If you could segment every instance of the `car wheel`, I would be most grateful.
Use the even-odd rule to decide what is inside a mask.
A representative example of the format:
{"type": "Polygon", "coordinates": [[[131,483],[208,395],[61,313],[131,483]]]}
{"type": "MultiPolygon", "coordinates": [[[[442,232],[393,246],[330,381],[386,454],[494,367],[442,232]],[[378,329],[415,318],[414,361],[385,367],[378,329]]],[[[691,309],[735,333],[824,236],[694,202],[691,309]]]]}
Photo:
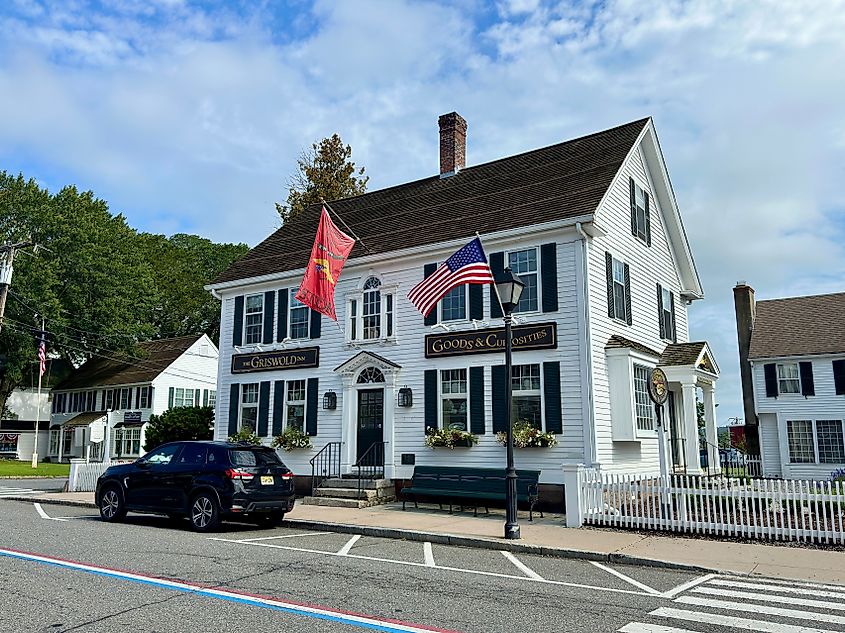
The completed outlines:
{"type": "Polygon", "coordinates": [[[117,485],[112,485],[105,488],[100,499],[99,508],[101,519],[108,522],[115,522],[120,521],[125,517],[127,512],[122,492],[117,485]]]}
{"type": "Polygon", "coordinates": [[[189,517],[194,530],[200,532],[206,532],[215,530],[218,526],[220,522],[220,518],[219,505],[214,494],[206,492],[202,492],[193,497],[190,506],[190,510],[189,517]]]}

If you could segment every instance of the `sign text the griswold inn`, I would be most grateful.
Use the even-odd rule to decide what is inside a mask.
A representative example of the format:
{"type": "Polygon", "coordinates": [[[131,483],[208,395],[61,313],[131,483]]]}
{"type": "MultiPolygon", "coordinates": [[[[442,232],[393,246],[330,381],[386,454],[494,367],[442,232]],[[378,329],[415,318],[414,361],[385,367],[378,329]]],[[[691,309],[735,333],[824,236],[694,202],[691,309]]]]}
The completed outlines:
{"type": "Polygon", "coordinates": [[[238,354],[232,355],[232,374],[255,372],[319,367],[319,347],[313,347],[291,350],[286,350],[238,354]]]}
{"type": "MultiPolygon", "coordinates": [[[[484,329],[426,335],[425,341],[425,357],[429,358],[469,354],[503,352],[505,348],[504,328],[488,328],[484,329]]],[[[555,323],[517,326],[512,328],[512,343],[514,351],[532,350],[553,348],[557,346],[555,323]]]]}

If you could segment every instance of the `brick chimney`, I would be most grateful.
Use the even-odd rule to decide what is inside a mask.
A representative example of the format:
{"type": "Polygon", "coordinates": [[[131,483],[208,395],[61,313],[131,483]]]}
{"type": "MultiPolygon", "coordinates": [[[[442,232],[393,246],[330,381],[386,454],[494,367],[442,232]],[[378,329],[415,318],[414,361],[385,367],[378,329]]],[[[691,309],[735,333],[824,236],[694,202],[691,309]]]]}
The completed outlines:
{"type": "Polygon", "coordinates": [[[467,124],[464,118],[455,112],[439,116],[438,120],[440,133],[440,174],[441,178],[453,175],[465,167],[466,161],[466,136],[467,124]]]}
{"type": "Polygon", "coordinates": [[[741,384],[743,397],[746,436],[749,453],[759,454],[758,420],[755,411],[755,406],[751,364],[749,360],[750,345],[756,314],[755,291],[743,281],[739,281],[733,289],[738,340],[741,384]]]}

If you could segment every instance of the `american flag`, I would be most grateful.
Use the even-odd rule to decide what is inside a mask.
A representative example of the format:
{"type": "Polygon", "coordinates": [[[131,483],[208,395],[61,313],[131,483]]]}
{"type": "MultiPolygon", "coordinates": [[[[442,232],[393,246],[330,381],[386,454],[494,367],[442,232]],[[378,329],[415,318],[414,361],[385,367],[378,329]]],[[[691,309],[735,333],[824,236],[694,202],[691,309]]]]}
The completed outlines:
{"type": "Polygon", "coordinates": [[[38,353],[38,357],[40,365],[40,375],[42,378],[46,370],[46,352],[45,341],[43,335],[39,342],[38,353]]]}
{"type": "Polygon", "coordinates": [[[434,309],[438,301],[454,288],[463,284],[486,284],[495,282],[479,237],[475,239],[457,251],[442,264],[430,275],[411,289],[407,297],[425,317],[434,309]]]}

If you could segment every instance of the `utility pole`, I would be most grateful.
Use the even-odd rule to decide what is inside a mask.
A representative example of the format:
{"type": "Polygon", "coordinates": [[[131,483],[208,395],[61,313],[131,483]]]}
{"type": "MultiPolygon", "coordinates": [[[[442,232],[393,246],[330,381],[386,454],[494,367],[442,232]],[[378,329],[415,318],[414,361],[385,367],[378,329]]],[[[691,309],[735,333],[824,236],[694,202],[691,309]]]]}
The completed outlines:
{"type": "Polygon", "coordinates": [[[10,244],[7,243],[0,246],[0,330],[2,330],[3,321],[8,292],[12,277],[14,259],[18,250],[36,246],[35,242],[27,241],[10,244]]]}
{"type": "MultiPolygon", "coordinates": [[[[46,362],[46,341],[45,320],[42,316],[41,321],[41,328],[39,334],[39,345],[38,350],[39,368],[38,389],[36,403],[36,412],[35,431],[34,446],[31,461],[31,465],[33,469],[37,468],[39,458],[38,453],[39,431],[41,408],[42,379],[46,362]]],[[[49,437],[49,427],[48,429],[48,439],[49,437]]]]}

